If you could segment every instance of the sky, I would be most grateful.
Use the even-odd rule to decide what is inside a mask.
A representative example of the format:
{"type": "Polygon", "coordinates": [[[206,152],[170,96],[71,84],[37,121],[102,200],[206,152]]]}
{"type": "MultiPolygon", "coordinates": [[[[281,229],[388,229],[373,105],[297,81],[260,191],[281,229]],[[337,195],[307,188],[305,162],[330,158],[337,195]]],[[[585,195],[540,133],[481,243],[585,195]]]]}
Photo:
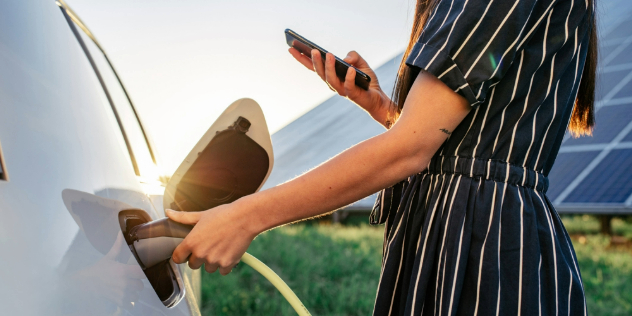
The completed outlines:
{"type": "Polygon", "coordinates": [[[184,0],[180,1],[146,0],[67,0],[68,5],[76,12],[96,37],[114,64],[155,144],[164,174],[171,174],[223,110],[234,101],[246,97],[254,99],[262,106],[271,134],[333,95],[316,74],[308,71],[290,56],[283,32],[288,27],[343,59],[349,50],[357,50],[374,69],[404,50],[408,40],[414,9],[414,0],[338,0],[302,1],[294,0],[246,1],[220,1],[184,0]]]}

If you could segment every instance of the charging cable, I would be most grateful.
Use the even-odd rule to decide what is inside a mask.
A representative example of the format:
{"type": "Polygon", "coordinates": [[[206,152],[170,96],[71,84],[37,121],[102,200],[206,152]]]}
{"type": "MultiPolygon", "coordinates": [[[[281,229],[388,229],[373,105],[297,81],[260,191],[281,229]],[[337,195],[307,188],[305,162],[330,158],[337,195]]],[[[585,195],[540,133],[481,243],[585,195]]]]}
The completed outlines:
{"type": "Polygon", "coordinates": [[[289,287],[275,272],[262,262],[253,256],[246,252],[241,258],[241,261],[248,265],[258,272],[274,285],[277,289],[285,298],[295,310],[299,316],[311,316],[310,312],[306,308],[296,295],[289,287]]]}

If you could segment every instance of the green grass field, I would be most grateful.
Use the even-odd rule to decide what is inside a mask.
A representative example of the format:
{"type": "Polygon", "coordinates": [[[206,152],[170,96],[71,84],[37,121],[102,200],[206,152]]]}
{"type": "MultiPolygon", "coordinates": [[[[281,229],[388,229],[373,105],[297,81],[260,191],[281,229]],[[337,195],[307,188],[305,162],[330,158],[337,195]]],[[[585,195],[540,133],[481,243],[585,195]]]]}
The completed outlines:
{"type": "MultiPolygon", "coordinates": [[[[366,225],[332,225],[298,224],[277,229],[263,234],[255,239],[248,251],[268,265],[280,275],[296,293],[313,315],[371,315],[380,269],[383,226],[373,227],[366,225]]],[[[599,223],[593,216],[574,216],[563,219],[572,238],[577,254],[586,291],[589,313],[593,315],[632,315],[632,223],[618,219],[613,220],[614,238],[598,235],[599,223]]],[[[226,277],[217,274],[202,273],[202,315],[296,315],[290,306],[269,282],[248,266],[242,264],[226,277]]]]}

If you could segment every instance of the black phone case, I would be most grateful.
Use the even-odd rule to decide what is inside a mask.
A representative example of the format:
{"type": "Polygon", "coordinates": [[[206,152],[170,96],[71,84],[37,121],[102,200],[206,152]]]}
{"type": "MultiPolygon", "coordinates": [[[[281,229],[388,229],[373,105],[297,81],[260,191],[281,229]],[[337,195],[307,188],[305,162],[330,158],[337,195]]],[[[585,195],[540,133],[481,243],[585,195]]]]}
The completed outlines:
{"type": "MultiPolygon", "coordinates": [[[[289,29],[285,30],[286,41],[289,46],[293,47],[303,54],[311,57],[311,49],[317,49],[321,54],[323,61],[326,57],[326,50],[315,44],[289,29]]],[[[336,61],[335,66],[336,75],[341,81],[345,81],[346,74],[349,67],[353,67],[356,71],[355,84],[359,87],[365,90],[368,90],[370,84],[371,78],[363,72],[352,66],[343,60],[335,56],[336,61]]]]}

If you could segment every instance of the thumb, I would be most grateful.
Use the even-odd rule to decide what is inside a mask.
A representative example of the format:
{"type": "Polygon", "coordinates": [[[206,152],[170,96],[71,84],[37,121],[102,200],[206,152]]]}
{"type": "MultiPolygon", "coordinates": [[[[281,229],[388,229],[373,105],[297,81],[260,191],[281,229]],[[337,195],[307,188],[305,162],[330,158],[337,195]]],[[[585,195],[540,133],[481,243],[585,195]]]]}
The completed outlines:
{"type": "Polygon", "coordinates": [[[195,225],[199,220],[201,216],[201,212],[182,212],[176,211],[169,209],[165,209],[165,213],[171,220],[184,224],[191,225],[195,225]]]}
{"type": "Polygon", "coordinates": [[[366,61],[355,51],[350,51],[344,59],[344,61],[356,67],[361,67],[359,68],[368,67],[368,65],[366,61]]]}

